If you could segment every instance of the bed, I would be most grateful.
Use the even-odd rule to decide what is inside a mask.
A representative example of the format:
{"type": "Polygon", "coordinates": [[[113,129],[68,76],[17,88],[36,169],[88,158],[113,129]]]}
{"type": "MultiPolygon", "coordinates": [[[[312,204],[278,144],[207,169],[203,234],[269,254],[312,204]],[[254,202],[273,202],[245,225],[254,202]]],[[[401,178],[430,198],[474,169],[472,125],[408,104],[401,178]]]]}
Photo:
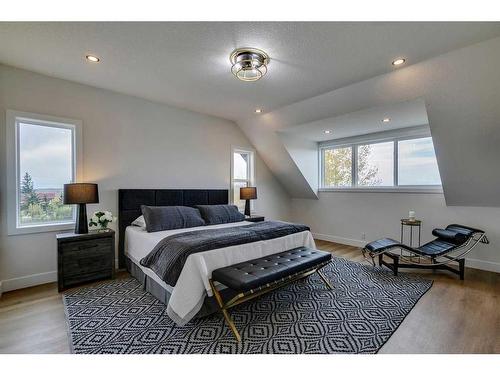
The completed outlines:
{"type": "MultiPolygon", "coordinates": [[[[303,231],[275,238],[205,251],[189,255],[174,286],[168,284],[149,268],[141,265],[141,260],[149,254],[160,241],[177,234],[198,231],[239,227],[256,225],[249,222],[240,222],[162,231],[149,233],[143,228],[132,226],[131,222],[141,215],[140,205],[159,206],[187,206],[228,204],[228,190],[158,189],[120,189],[119,194],[119,263],[121,268],[127,268],[131,274],[141,282],[146,290],[167,305],[167,313],[173,321],[182,326],[194,318],[208,315],[218,310],[209,282],[212,271],[219,268],[303,246],[316,248],[310,231],[303,231]]],[[[225,298],[231,298],[232,290],[226,289],[220,293],[225,293],[225,298]]]]}

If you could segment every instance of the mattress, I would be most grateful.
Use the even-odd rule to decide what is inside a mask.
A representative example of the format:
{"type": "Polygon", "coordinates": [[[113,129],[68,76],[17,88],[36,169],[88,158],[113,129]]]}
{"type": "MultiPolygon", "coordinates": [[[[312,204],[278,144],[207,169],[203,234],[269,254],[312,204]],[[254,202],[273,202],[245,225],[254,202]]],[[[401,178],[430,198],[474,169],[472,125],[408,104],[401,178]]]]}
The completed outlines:
{"type": "MultiPolygon", "coordinates": [[[[161,240],[169,236],[180,233],[199,230],[206,230],[207,226],[196,227],[179,229],[162,231],[148,233],[145,229],[137,226],[130,226],[126,228],[125,237],[125,255],[148,276],[170,293],[172,293],[173,287],[167,284],[149,268],[140,265],[140,260],[150,253],[161,240]]],[[[244,221],[240,222],[215,225],[210,226],[210,229],[225,228],[247,225],[251,223],[244,221]]]]}
{"type": "Polygon", "coordinates": [[[145,229],[131,226],[126,228],[125,237],[125,255],[148,276],[167,291],[170,295],[167,306],[167,313],[173,321],[179,325],[183,325],[190,321],[201,308],[206,297],[212,295],[211,289],[208,280],[215,269],[284,251],[303,246],[315,248],[315,244],[310,232],[306,231],[264,241],[260,241],[192,254],[188,257],[175,287],[170,286],[162,280],[150,269],[140,265],[140,260],[152,251],[155,246],[164,238],[179,233],[200,230],[213,229],[237,226],[250,225],[251,223],[243,221],[235,223],[215,225],[209,227],[205,226],[148,233],[145,229]]]}

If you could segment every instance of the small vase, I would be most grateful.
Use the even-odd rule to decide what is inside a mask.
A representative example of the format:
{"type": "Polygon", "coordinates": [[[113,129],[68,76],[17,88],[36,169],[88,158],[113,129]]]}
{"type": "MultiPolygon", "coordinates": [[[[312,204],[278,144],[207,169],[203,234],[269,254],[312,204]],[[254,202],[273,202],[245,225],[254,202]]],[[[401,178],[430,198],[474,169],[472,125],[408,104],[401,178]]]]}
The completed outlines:
{"type": "Polygon", "coordinates": [[[108,226],[108,223],[99,223],[99,226],[98,230],[101,231],[106,231],[108,226]]]}

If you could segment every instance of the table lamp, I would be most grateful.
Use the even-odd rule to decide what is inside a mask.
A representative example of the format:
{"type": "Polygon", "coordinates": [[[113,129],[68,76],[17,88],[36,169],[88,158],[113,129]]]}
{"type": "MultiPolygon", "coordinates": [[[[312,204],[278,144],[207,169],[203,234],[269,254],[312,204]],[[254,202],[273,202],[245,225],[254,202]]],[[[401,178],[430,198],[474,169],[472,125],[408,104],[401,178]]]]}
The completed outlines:
{"type": "Polygon", "coordinates": [[[257,191],[256,187],[243,187],[241,188],[240,189],[240,199],[244,200],[246,201],[244,214],[247,216],[251,216],[250,213],[250,200],[257,199],[257,191]]]}
{"type": "Polygon", "coordinates": [[[77,215],[75,229],[75,233],[80,234],[84,234],[88,233],[88,226],[86,208],[86,203],[99,203],[98,192],[98,185],[91,183],[72,183],[68,184],[64,184],[64,196],[63,204],[77,204],[77,215]]]}

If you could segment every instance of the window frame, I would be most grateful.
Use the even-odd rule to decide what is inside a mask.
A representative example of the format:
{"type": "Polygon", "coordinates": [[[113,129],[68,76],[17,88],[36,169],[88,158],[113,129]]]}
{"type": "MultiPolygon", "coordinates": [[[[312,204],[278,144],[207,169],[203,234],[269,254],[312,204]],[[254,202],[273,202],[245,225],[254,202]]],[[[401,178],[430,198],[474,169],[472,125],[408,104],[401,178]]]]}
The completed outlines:
{"type": "Polygon", "coordinates": [[[75,212],[73,215],[73,220],[63,222],[47,223],[28,225],[20,225],[19,220],[19,214],[20,190],[19,184],[20,180],[20,164],[19,157],[20,145],[19,128],[18,124],[23,123],[46,126],[57,128],[68,128],[72,130],[72,139],[73,145],[72,149],[73,177],[73,181],[81,181],[82,173],[82,142],[81,129],[82,123],[80,120],[12,110],[6,110],[6,119],[7,131],[6,135],[7,179],[7,223],[8,235],[16,235],[66,230],[73,229],[75,222],[75,212]]]}
{"type": "MultiPolygon", "coordinates": [[[[236,204],[234,201],[234,185],[238,182],[245,183],[249,186],[255,186],[255,152],[253,149],[245,147],[241,147],[231,146],[230,179],[230,198],[229,200],[231,204],[236,204]],[[249,155],[249,162],[247,168],[247,179],[239,179],[234,177],[234,153],[243,153],[249,155]]],[[[255,200],[251,200],[250,203],[251,213],[255,213],[255,200]]]]}
{"type": "Polygon", "coordinates": [[[432,138],[430,131],[427,127],[417,127],[404,130],[392,131],[342,139],[329,142],[323,142],[319,144],[319,160],[320,162],[319,175],[320,186],[319,191],[341,191],[364,192],[383,192],[416,193],[443,193],[442,184],[438,185],[399,185],[398,172],[398,163],[399,159],[398,148],[398,143],[401,141],[425,138],[432,138]],[[393,176],[394,186],[366,186],[358,185],[358,176],[357,172],[358,164],[358,146],[384,143],[393,142],[393,176]],[[331,149],[345,148],[351,147],[352,158],[351,179],[351,186],[345,186],[331,187],[325,186],[324,175],[324,150],[331,149]]]}

